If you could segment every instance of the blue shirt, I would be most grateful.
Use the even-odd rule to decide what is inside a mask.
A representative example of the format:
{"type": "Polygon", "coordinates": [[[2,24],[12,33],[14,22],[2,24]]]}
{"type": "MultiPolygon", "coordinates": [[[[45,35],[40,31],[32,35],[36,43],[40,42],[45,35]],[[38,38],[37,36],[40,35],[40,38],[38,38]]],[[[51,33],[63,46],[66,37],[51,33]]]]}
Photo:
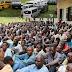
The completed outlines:
{"type": "Polygon", "coordinates": [[[1,38],[1,41],[4,42],[4,38],[5,37],[1,38]]]}
{"type": "Polygon", "coordinates": [[[35,64],[30,66],[20,69],[22,70],[18,70],[15,72],[49,72],[46,66],[44,64],[41,69],[37,69],[36,65],[35,64]]]}
{"type": "Polygon", "coordinates": [[[11,47],[13,47],[13,44],[12,43],[8,43],[8,48],[11,47]]]}
{"type": "Polygon", "coordinates": [[[72,38],[71,41],[66,43],[69,47],[70,49],[72,45],[72,38]]]}
{"type": "Polygon", "coordinates": [[[27,66],[33,64],[34,64],[35,56],[33,53],[30,57],[29,57],[27,53],[21,55],[17,55],[13,56],[13,60],[16,61],[16,60],[21,62],[25,65],[23,66],[27,66]]]}
{"type": "Polygon", "coordinates": [[[18,69],[20,69],[24,67],[24,64],[18,61],[15,61],[15,63],[12,67],[12,68],[14,72],[18,69]]]}
{"type": "Polygon", "coordinates": [[[8,56],[12,57],[12,55],[13,51],[11,49],[7,48],[7,50],[5,52],[4,57],[8,56]]]}

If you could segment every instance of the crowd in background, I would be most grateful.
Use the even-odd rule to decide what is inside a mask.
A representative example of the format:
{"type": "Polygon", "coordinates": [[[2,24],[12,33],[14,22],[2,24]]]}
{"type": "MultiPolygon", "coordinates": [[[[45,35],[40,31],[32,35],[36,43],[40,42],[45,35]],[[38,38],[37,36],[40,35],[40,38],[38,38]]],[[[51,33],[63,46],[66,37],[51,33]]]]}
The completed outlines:
{"type": "Polygon", "coordinates": [[[43,21],[31,21],[29,22],[20,22],[12,23],[8,23],[8,25],[4,24],[1,24],[0,27],[0,72],[72,72],[72,25],[70,24],[64,23],[66,22],[53,24],[52,22],[47,21],[47,23],[46,23],[43,21]]]}

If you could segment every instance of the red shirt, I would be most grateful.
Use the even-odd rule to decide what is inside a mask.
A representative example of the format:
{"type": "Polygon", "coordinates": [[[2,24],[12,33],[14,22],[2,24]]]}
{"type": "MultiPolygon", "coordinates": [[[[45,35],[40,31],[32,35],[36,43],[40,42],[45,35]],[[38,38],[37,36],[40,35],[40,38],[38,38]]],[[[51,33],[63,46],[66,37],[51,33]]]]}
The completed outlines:
{"type": "Polygon", "coordinates": [[[64,49],[68,49],[67,50],[69,53],[70,51],[69,47],[66,43],[64,49]]]}
{"type": "Polygon", "coordinates": [[[61,20],[59,20],[59,23],[61,23],[61,20]]]}
{"type": "MultiPolygon", "coordinates": [[[[68,52],[70,52],[70,49],[68,45],[66,43],[63,49],[63,50],[66,49],[67,49],[68,52]]],[[[58,44],[58,46],[61,46],[61,44],[58,44]]]]}

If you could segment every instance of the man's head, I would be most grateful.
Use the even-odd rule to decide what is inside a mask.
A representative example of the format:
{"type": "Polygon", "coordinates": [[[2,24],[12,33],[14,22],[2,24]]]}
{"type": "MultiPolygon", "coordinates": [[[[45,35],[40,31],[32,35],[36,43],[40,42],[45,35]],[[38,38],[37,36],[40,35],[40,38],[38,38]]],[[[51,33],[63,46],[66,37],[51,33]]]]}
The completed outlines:
{"type": "Polygon", "coordinates": [[[8,47],[8,43],[7,42],[3,42],[2,45],[3,52],[4,50],[5,52],[8,47]]]}
{"type": "Polygon", "coordinates": [[[37,56],[39,55],[37,55],[35,59],[35,65],[36,65],[38,69],[42,68],[44,61],[44,59],[42,55],[37,56]]]}
{"type": "Polygon", "coordinates": [[[25,34],[22,34],[22,38],[25,39],[25,34]]]}
{"type": "Polygon", "coordinates": [[[72,72],[72,63],[69,63],[66,68],[66,72],[72,72]]]}
{"type": "Polygon", "coordinates": [[[50,53],[54,56],[56,52],[56,48],[54,47],[50,47],[49,52],[50,50],[50,53]]]}
{"type": "Polygon", "coordinates": [[[61,30],[58,32],[61,34],[63,34],[63,31],[61,30]]]}
{"type": "Polygon", "coordinates": [[[6,56],[3,61],[5,64],[10,64],[12,67],[14,65],[14,61],[13,60],[10,56],[6,56]]]}
{"type": "Polygon", "coordinates": [[[40,38],[38,38],[38,43],[42,43],[42,39],[40,38]]]}
{"type": "Polygon", "coordinates": [[[69,63],[72,63],[72,52],[71,52],[67,54],[67,59],[69,63]]]}
{"type": "Polygon", "coordinates": [[[3,68],[5,65],[2,60],[1,62],[0,60],[0,70],[3,69],[3,68]]]}
{"type": "Polygon", "coordinates": [[[37,52],[41,51],[42,49],[42,45],[41,44],[37,44],[36,48],[37,52]]]}
{"type": "Polygon", "coordinates": [[[27,53],[30,57],[33,53],[33,47],[29,46],[27,49],[27,53]]]}
{"type": "Polygon", "coordinates": [[[3,32],[1,36],[2,36],[2,39],[5,35],[3,32]]]}
{"type": "Polygon", "coordinates": [[[64,48],[65,44],[65,41],[62,40],[61,43],[61,44],[64,48]]]}
{"type": "Polygon", "coordinates": [[[27,40],[29,40],[29,36],[27,34],[25,38],[27,40]]]}
{"type": "Polygon", "coordinates": [[[17,46],[18,42],[18,40],[16,39],[13,40],[13,45],[16,46],[17,46]]]}
{"type": "Polygon", "coordinates": [[[24,40],[23,41],[22,39],[21,44],[23,47],[26,43],[26,41],[24,40]]]}
{"type": "Polygon", "coordinates": [[[54,43],[55,46],[58,46],[58,41],[55,40],[54,43]]]}
{"type": "Polygon", "coordinates": [[[57,30],[54,30],[54,33],[57,34],[57,30]]]}
{"type": "Polygon", "coordinates": [[[13,40],[14,38],[13,34],[12,36],[11,34],[10,39],[13,40]]]}
{"type": "Polygon", "coordinates": [[[62,46],[57,46],[56,51],[60,53],[62,50],[62,46]]]}
{"type": "Polygon", "coordinates": [[[54,36],[51,36],[51,41],[54,41],[55,40],[54,36]]]}

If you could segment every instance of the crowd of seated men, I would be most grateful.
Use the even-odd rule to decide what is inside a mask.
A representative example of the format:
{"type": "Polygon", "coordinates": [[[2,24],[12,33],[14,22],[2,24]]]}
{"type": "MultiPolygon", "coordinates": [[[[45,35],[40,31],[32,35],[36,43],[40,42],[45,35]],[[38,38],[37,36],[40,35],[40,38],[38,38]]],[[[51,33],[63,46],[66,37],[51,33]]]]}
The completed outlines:
{"type": "Polygon", "coordinates": [[[31,21],[29,22],[22,22],[8,23],[8,25],[4,24],[1,24],[0,27],[0,72],[72,72],[72,25],[70,24],[64,23],[66,22],[53,24],[52,22],[48,22],[46,23],[42,21],[31,21]]]}

